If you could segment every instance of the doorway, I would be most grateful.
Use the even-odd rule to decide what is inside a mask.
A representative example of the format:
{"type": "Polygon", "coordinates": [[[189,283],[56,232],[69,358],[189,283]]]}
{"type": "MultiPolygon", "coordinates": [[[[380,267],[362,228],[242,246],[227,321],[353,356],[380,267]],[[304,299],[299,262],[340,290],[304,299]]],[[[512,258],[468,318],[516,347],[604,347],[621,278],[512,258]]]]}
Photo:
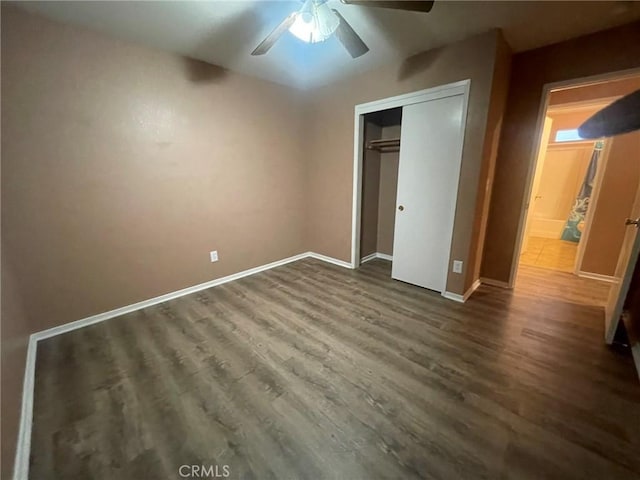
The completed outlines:
{"type": "Polygon", "coordinates": [[[587,243],[599,195],[602,177],[606,167],[609,142],[605,140],[584,140],[577,135],[577,127],[593,114],[610,103],[614,99],[601,99],[565,104],[555,102],[563,97],[550,98],[546,112],[533,179],[519,260],[520,264],[564,272],[578,274],[581,270],[584,248],[587,243]]]}
{"type": "Polygon", "coordinates": [[[352,267],[357,268],[361,262],[376,258],[392,259],[392,278],[445,294],[460,170],[470,81],[466,80],[430,89],[359,105],[355,107],[354,184],[352,239],[352,267]]]}
{"type": "Polygon", "coordinates": [[[619,308],[626,293],[625,286],[640,248],[639,238],[630,220],[640,216],[640,164],[637,160],[640,149],[640,131],[589,142],[579,137],[577,127],[593,113],[619,98],[640,88],[640,74],[637,70],[593,79],[578,80],[560,85],[547,85],[539,116],[538,149],[531,162],[529,190],[522,212],[518,248],[513,266],[516,289],[573,303],[605,307],[605,338],[607,343],[612,343],[619,321],[619,308]]]}

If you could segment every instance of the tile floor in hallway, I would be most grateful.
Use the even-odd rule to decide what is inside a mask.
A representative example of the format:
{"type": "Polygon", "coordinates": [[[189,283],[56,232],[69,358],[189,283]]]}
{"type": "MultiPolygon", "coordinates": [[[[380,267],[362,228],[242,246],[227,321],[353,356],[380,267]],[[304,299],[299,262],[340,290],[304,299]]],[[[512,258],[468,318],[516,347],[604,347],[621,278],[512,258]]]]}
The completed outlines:
{"type": "Polygon", "coordinates": [[[529,237],[529,239],[526,250],[520,255],[520,264],[556,270],[573,273],[578,244],[571,242],[559,239],[536,237],[529,237]]]}

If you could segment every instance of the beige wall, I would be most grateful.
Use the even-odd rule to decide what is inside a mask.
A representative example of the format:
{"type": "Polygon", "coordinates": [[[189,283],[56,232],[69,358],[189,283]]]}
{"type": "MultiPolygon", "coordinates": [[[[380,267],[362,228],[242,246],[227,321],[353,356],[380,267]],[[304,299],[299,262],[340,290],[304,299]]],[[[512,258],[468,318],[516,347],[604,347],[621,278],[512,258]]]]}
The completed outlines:
{"type": "MultiPolygon", "coordinates": [[[[350,260],[351,238],[353,147],[353,124],[354,108],[357,104],[471,78],[470,98],[451,253],[451,258],[464,260],[467,267],[473,251],[477,251],[479,231],[476,227],[476,218],[481,207],[478,203],[478,188],[484,168],[488,168],[492,149],[486,149],[487,124],[497,56],[501,40],[499,32],[493,31],[454,44],[417,55],[399,64],[385,67],[319,89],[312,93],[313,122],[309,127],[309,222],[307,226],[307,236],[311,250],[344,260],[350,260]]],[[[461,294],[473,280],[473,269],[465,268],[463,274],[450,274],[447,283],[447,291],[461,294]]]]}
{"type": "Polygon", "coordinates": [[[303,235],[306,214],[303,139],[305,113],[301,95],[294,90],[168,54],[113,40],[84,30],[57,24],[3,5],[2,12],[2,216],[3,296],[7,287],[6,258],[12,263],[14,280],[10,294],[16,302],[3,302],[2,361],[3,474],[7,474],[13,445],[26,333],[49,328],[306,251],[303,235]],[[220,262],[209,263],[208,252],[217,248],[220,262]]]}
{"type": "MultiPolygon", "coordinates": [[[[395,222],[399,156],[399,152],[387,152],[381,154],[380,176],[378,212],[377,251],[384,254],[393,255],[393,246],[395,222]]],[[[382,127],[381,139],[386,139],[399,138],[401,129],[400,125],[382,127]]]]}
{"type": "Polygon", "coordinates": [[[183,58],[137,47],[5,8],[3,12],[2,57],[3,248],[11,258],[20,258],[15,274],[34,301],[27,306],[40,330],[304,251],[304,164],[302,150],[302,107],[295,91],[265,82],[195,64],[183,58]],[[208,251],[218,249],[220,262],[213,264],[208,261],[208,251]],[[203,68],[199,81],[189,76],[192,68],[203,68]]]}
{"type": "Polygon", "coordinates": [[[607,275],[614,275],[617,262],[626,228],[624,224],[625,219],[630,216],[640,181],[640,132],[634,132],[610,139],[611,145],[589,236],[585,248],[581,271],[607,275]]]}
{"type": "Polygon", "coordinates": [[[376,252],[377,248],[378,224],[379,195],[381,160],[381,155],[379,151],[373,150],[367,150],[366,147],[369,141],[380,139],[382,130],[380,126],[370,122],[365,122],[364,147],[361,210],[360,254],[361,258],[376,252]]]}
{"type": "Polygon", "coordinates": [[[482,276],[504,282],[509,282],[516,241],[517,232],[525,194],[528,171],[535,147],[537,117],[544,85],[548,83],[562,81],[628,69],[640,66],[640,22],[518,54],[513,57],[507,106],[499,149],[482,265],[482,276]]]}
{"type": "Polygon", "coordinates": [[[15,452],[15,444],[17,437],[24,372],[28,338],[32,330],[31,324],[25,312],[24,304],[30,299],[21,295],[17,290],[11,261],[3,247],[2,256],[2,281],[1,304],[2,308],[1,343],[1,370],[0,374],[2,379],[0,420],[1,424],[1,450],[2,466],[0,478],[10,478],[11,469],[15,452]]]}

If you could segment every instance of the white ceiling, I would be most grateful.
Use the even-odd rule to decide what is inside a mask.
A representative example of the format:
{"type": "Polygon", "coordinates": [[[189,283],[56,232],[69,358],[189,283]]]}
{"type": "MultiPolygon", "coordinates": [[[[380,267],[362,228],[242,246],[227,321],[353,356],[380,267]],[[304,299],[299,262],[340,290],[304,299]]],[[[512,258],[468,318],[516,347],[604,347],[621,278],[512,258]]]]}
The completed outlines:
{"type": "Polygon", "coordinates": [[[457,2],[437,0],[431,12],[426,14],[344,5],[337,0],[330,0],[330,6],[339,10],[372,50],[358,59],[353,60],[335,38],[316,44],[305,44],[287,32],[267,54],[261,57],[251,57],[249,52],[287,15],[301,6],[299,1],[238,1],[117,2],[23,2],[20,7],[62,22],[78,25],[116,37],[206,61],[239,72],[300,88],[309,88],[321,85],[389,63],[396,63],[407,56],[468,37],[495,27],[502,28],[506,39],[514,51],[523,51],[640,19],[640,2],[539,2],[517,1],[489,2],[457,2]]]}

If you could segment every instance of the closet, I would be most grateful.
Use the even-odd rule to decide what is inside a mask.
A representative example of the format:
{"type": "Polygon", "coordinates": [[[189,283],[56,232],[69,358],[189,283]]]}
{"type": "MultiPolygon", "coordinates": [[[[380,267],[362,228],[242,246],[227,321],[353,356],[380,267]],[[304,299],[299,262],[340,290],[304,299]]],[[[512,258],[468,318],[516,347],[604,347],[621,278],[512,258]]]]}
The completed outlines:
{"type": "Polygon", "coordinates": [[[360,209],[360,257],[363,262],[375,257],[392,260],[392,278],[444,293],[446,286],[460,171],[465,118],[465,94],[461,93],[439,96],[431,100],[411,103],[398,107],[363,114],[364,130],[362,137],[362,161],[360,209]]]}
{"type": "Polygon", "coordinates": [[[402,108],[397,108],[365,115],[364,136],[361,229],[360,251],[363,258],[370,258],[374,256],[391,259],[393,250],[399,156],[400,125],[402,113],[402,108]]]}

